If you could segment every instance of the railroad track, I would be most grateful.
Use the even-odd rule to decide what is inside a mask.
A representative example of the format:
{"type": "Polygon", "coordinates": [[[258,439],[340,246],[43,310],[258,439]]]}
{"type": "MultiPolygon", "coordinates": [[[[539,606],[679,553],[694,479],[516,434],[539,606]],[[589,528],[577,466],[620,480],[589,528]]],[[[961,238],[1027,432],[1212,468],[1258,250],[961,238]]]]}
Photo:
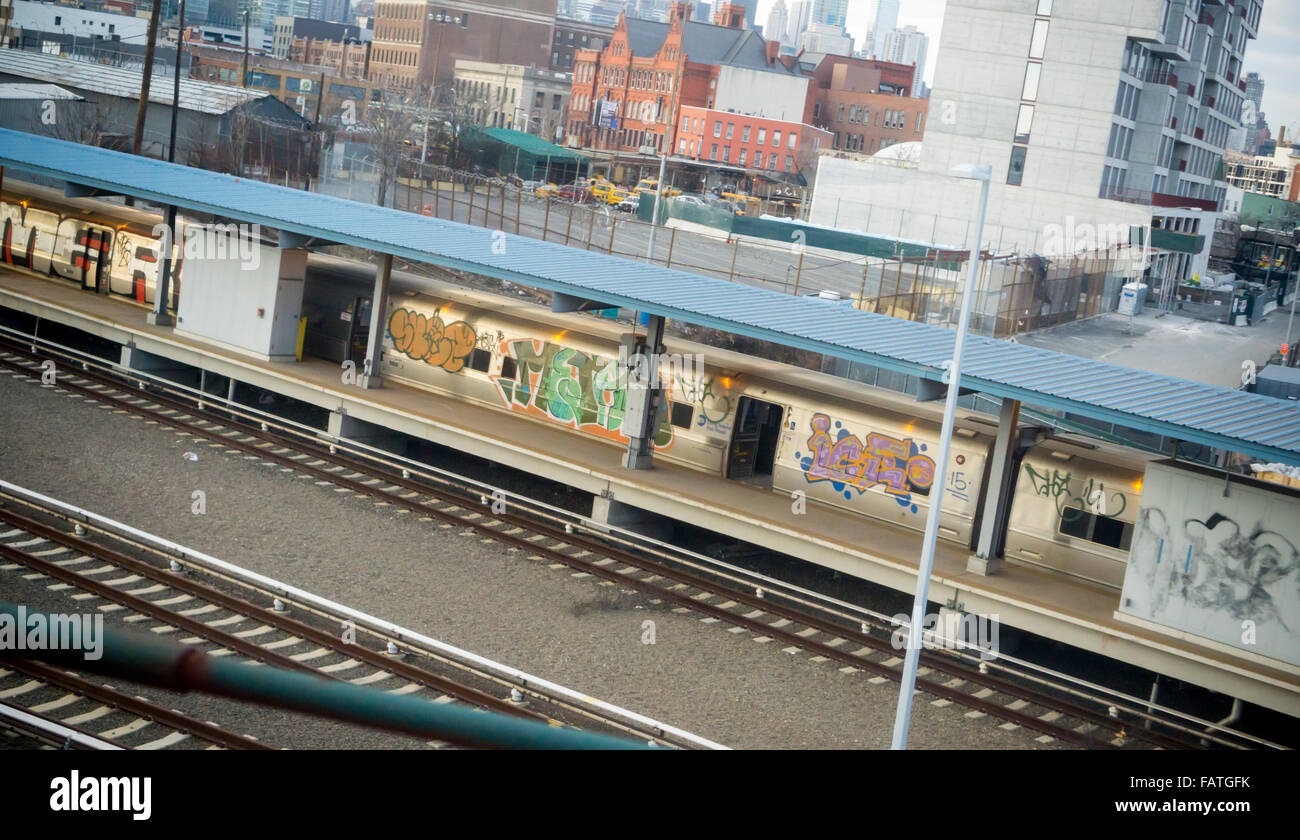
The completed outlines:
{"type": "Polygon", "coordinates": [[[237,733],[103,683],[94,682],[64,669],[25,659],[0,660],[0,704],[21,704],[25,716],[0,713],[0,726],[51,743],[95,749],[121,748],[145,750],[170,749],[274,749],[255,738],[237,733]]]}
{"type": "MultiPolygon", "coordinates": [[[[618,719],[586,697],[582,703],[553,693],[538,679],[507,680],[485,668],[403,641],[401,648],[393,638],[353,622],[350,616],[292,604],[267,591],[224,578],[212,581],[200,579],[210,570],[184,565],[178,558],[121,539],[121,535],[68,520],[61,510],[7,485],[0,497],[6,504],[0,513],[0,573],[25,573],[25,578],[54,580],[47,589],[66,593],[84,609],[93,604],[100,613],[123,612],[123,622],[138,630],[184,636],[178,640],[215,656],[235,655],[279,668],[315,674],[400,694],[421,694],[438,703],[455,702],[560,726],[568,725],[649,739],[667,746],[708,747],[710,743],[653,722],[618,719]],[[10,509],[17,504],[30,508],[45,521],[10,509]],[[254,602],[250,596],[271,601],[270,608],[254,602]]],[[[288,595],[289,588],[279,585],[275,591],[288,595]]],[[[197,552],[179,552],[192,560],[197,552]]]]}
{"type": "MultiPolygon", "coordinates": [[[[131,413],[235,453],[257,458],[429,520],[465,528],[527,553],[529,558],[641,592],[654,602],[701,614],[701,620],[751,632],[756,638],[835,663],[844,673],[866,672],[872,682],[899,681],[902,661],[890,638],[896,629],[888,618],[585,519],[452,473],[339,438],[322,445],[325,433],[168,382],[79,356],[76,351],[45,344],[43,353],[77,365],[58,377],[56,387],[118,411],[131,413]]],[[[969,709],[968,716],[997,718],[1003,727],[1022,727],[1040,733],[1039,740],[1105,748],[1158,748],[1274,746],[1267,742],[1169,709],[1157,709],[1138,698],[1128,697],[1007,657],[985,663],[971,653],[926,649],[922,654],[917,686],[937,705],[957,704],[969,709]]],[[[42,356],[37,346],[0,337],[0,366],[39,379],[42,356]]]]}

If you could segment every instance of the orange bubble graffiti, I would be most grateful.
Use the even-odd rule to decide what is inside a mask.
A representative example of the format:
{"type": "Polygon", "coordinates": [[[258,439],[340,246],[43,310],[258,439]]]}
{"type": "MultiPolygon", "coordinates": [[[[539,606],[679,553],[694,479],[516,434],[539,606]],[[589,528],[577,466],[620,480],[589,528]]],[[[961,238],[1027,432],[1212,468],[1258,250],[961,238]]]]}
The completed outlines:
{"type": "Polygon", "coordinates": [[[466,322],[458,321],[446,326],[438,315],[430,317],[403,309],[397,309],[391,315],[388,327],[396,349],[411,358],[441,367],[449,372],[457,372],[464,367],[466,358],[475,346],[476,333],[466,322]]]}

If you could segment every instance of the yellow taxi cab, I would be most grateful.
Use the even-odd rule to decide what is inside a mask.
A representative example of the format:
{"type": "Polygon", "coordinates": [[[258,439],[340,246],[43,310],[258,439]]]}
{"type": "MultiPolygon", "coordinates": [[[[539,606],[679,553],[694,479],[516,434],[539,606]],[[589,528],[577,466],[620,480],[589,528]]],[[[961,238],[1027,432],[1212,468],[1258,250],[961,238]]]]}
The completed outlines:
{"type": "Polygon", "coordinates": [[[724,200],[730,201],[736,208],[736,215],[758,215],[760,207],[760,199],[756,197],[741,193],[722,193],[721,196],[724,200]]]}
{"type": "Polygon", "coordinates": [[[588,190],[592,197],[601,200],[608,200],[608,194],[615,187],[610,182],[602,180],[598,181],[594,181],[589,185],[588,190]]]}
{"type": "Polygon", "coordinates": [[[535,196],[544,198],[555,196],[559,188],[557,184],[553,183],[546,183],[537,187],[535,191],[535,196]]]}
{"type": "Polygon", "coordinates": [[[626,190],[612,186],[608,191],[604,197],[604,201],[611,205],[617,205],[629,197],[630,193],[626,190]]]}
{"type": "MultiPolygon", "coordinates": [[[[655,178],[644,178],[639,181],[633,192],[637,194],[650,193],[652,196],[658,188],[658,180],[655,178]]],[[[681,190],[670,187],[663,192],[665,198],[678,196],[682,194],[681,190]]]]}

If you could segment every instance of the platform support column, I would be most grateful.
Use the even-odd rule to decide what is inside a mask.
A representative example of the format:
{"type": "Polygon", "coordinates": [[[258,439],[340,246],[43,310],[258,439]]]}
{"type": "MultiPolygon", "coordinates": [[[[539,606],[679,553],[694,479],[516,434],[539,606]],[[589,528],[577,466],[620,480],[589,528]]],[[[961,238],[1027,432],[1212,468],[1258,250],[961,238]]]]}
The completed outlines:
{"type": "Polygon", "coordinates": [[[170,285],[173,256],[179,241],[176,231],[176,207],[170,204],[167,209],[166,222],[166,231],[163,242],[164,250],[156,281],[154,310],[146,316],[146,322],[151,325],[160,326],[173,326],[175,322],[174,318],[167,308],[170,297],[170,285]]]}
{"type": "Polygon", "coordinates": [[[374,290],[371,303],[368,342],[362,375],[359,379],[359,383],[363,388],[372,389],[383,387],[381,369],[383,334],[385,326],[392,266],[392,255],[383,254],[376,272],[374,290]]]}
{"type": "Polygon", "coordinates": [[[1021,403],[1017,400],[1003,399],[999,415],[999,423],[981,516],[976,553],[968,558],[967,570],[976,574],[987,575],[995,574],[1000,566],[1001,544],[998,535],[1004,523],[1013,488],[1015,476],[1012,471],[1018,440],[1018,420],[1021,403]]]}
{"type": "Polygon", "coordinates": [[[650,315],[643,343],[639,336],[629,348],[627,342],[623,346],[626,354],[623,365],[627,383],[625,411],[622,430],[630,438],[623,465],[627,468],[637,470],[652,469],[653,439],[657,428],[662,392],[659,381],[659,358],[663,352],[664,318],[650,315]]]}

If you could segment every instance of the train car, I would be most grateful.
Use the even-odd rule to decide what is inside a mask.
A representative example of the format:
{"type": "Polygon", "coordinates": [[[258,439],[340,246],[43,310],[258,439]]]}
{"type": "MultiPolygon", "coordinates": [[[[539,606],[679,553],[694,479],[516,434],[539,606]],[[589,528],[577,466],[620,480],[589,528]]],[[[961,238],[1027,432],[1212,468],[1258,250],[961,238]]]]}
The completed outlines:
{"type": "MultiPolygon", "coordinates": [[[[984,414],[960,410],[947,470],[938,470],[934,457],[940,432],[941,404],[916,402],[907,395],[671,337],[659,379],[667,389],[655,440],[656,458],[717,475],[916,530],[923,529],[935,480],[946,481],[939,538],[973,547],[996,424],[984,414]]],[[[630,327],[590,316],[548,313],[537,305],[395,271],[386,322],[383,367],[387,378],[565,428],[623,446],[619,356],[630,327]]],[[[1046,440],[1016,458],[1017,481],[1004,541],[1005,557],[1115,588],[1121,587],[1147,455],[1070,436],[1046,440]]],[[[373,267],[325,257],[313,257],[304,304],[327,324],[347,323],[341,306],[356,306],[373,284],[373,267]]]]}
{"type": "MultiPolygon", "coordinates": [[[[151,306],[154,302],[157,271],[164,245],[154,231],[163,219],[158,215],[93,199],[72,199],[55,190],[28,184],[17,185],[10,178],[0,199],[0,262],[12,268],[72,282],[89,291],[105,292],[151,306]]],[[[175,281],[171,286],[172,306],[179,298],[179,284],[184,250],[178,243],[173,246],[175,281]]]]}
{"type": "MultiPolygon", "coordinates": [[[[940,539],[972,547],[985,495],[996,423],[986,415],[960,410],[948,465],[935,463],[942,406],[834,376],[672,338],[658,375],[665,391],[653,439],[658,459],[917,531],[923,528],[935,482],[945,482],[940,539]]],[[[623,447],[628,326],[588,315],[550,313],[538,305],[396,271],[384,320],[384,375],[449,399],[465,401],[623,447]]],[[[1002,542],[1007,560],[1031,564],[1117,589],[1122,585],[1148,455],[1107,444],[1058,436],[1017,454],[1014,493],[1002,542]]],[[[153,265],[139,251],[158,248],[149,232],[158,216],[90,199],[66,199],[53,190],[17,188],[5,182],[3,259],[11,267],[147,303],[153,302],[153,265]]],[[[303,305],[305,354],[338,362],[362,362],[371,317],[374,266],[313,253],[309,259],[303,305]]]]}

